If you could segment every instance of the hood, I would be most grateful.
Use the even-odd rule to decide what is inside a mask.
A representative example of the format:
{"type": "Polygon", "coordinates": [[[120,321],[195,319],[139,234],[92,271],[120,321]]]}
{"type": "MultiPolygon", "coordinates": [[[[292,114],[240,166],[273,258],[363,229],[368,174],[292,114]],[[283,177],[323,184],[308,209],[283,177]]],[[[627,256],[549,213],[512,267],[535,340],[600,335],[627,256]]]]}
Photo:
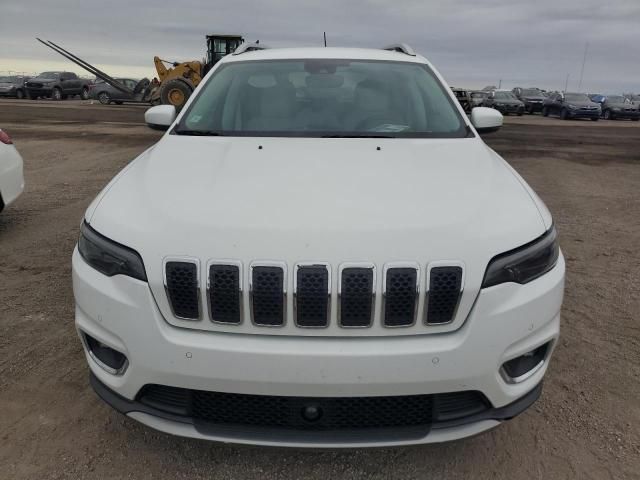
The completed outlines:
{"type": "Polygon", "coordinates": [[[602,106],[598,103],[591,101],[571,101],[567,100],[566,103],[572,105],[574,105],[578,107],[599,107],[602,106]]]}
{"type": "MultiPolygon", "coordinates": [[[[546,231],[541,214],[526,189],[501,158],[479,139],[327,139],[194,137],[167,135],[154,147],[139,157],[111,184],[88,212],[87,220],[100,233],[139,252],[145,263],[150,285],[162,310],[170,317],[162,283],[162,260],[167,256],[197,257],[203,266],[208,259],[235,259],[247,264],[253,260],[285,261],[291,269],[296,262],[309,261],[329,262],[335,269],[342,262],[369,261],[380,267],[389,261],[413,261],[423,265],[443,259],[465,263],[465,293],[478,292],[486,266],[491,257],[529,242],[546,231]]],[[[459,308],[470,309],[475,296],[459,308]]]]}
{"type": "Polygon", "coordinates": [[[524,96],[523,95],[522,100],[527,101],[539,101],[541,102],[545,100],[545,97],[541,96],[524,96]]]}

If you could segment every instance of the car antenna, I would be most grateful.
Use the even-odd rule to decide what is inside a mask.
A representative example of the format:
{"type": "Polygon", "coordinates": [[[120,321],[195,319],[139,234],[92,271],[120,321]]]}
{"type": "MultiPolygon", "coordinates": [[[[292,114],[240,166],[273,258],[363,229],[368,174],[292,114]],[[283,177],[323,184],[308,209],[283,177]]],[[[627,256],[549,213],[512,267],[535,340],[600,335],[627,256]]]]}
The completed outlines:
{"type": "Polygon", "coordinates": [[[324,45],[325,49],[327,47],[326,32],[323,32],[324,40],[324,45]]]}

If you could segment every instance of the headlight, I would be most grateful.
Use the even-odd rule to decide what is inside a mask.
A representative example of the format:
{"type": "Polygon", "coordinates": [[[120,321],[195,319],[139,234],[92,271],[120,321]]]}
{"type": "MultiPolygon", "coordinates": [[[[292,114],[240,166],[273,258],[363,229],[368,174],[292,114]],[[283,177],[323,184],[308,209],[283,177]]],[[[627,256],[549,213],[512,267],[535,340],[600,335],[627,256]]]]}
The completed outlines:
{"type": "Polygon", "coordinates": [[[615,107],[614,106],[613,111],[619,111],[622,109],[619,107],[615,107]]]}
{"type": "Polygon", "coordinates": [[[569,103],[568,108],[573,110],[574,109],[580,108],[579,107],[575,105],[570,104],[569,103]]]}
{"type": "Polygon", "coordinates": [[[537,278],[551,270],[556,265],[559,254],[559,248],[555,227],[553,227],[542,236],[530,243],[511,251],[496,256],[489,263],[483,281],[482,288],[488,287],[503,283],[510,282],[525,284],[537,278]]]}
{"type": "Polygon", "coordinates": [[[147,282],[147,278],[143,262],[139,254],[133,250],[108,239],[95,231],[87,224],[83,222],[78,243],[79,253],[88,264],[100,272],[107,276],[124,275],[147,282]]]}

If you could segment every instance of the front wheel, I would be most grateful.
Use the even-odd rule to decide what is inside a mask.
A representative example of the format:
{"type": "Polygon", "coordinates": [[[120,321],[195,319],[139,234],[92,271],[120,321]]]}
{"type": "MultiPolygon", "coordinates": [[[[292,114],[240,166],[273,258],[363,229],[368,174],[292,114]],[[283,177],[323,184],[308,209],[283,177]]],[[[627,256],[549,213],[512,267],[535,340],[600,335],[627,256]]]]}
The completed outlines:
{"type": "Polygon", "coordinates": [[[98,99],[100,103],[104,105],[107,105],[111,102],[109,94],[106,92],[102,92],[98,95],[98,99]]]}
{"type": "Polygon", "coordinates": [[[560,116],[561,119],[563,120],[567,120],[569,116],[568,110],[566,109],[562,109],[560,116]]]}
{"type": "Polygon", "coordinates": [[[606,120],[613,120],[613,115],[611,111],[609,110],[605,110],[604,115],[603,113],[603,118],[606,120]]]}
{"type": "Polygon", "coordinates": [[[178,111],[183,107],[192,92],[191,88],[184,81],[173,79],[164,83],[161,87],[160,93],[161,103],[167,105],[174,105],[178,111]]]}
{"type": "Polygon", "coordinates": [[[89,98],[89,92],[88,88],[83,88],[81,92],[80,96],[82,100],[88,100],[89,98]]]}
{"type": "Polygon", "coordinates": [[[62,93],[60,89],[58,88],[54,88],[51,94],[51,96],[52,100],[57,101],[63,100],[62,99],[62,93]]]}
{"type": "Polygon", "coordinates": [[[23,91],[21,90],[17,90],[16,93],[16,98],[19,99],[23,99],[25,96],[23,91]]]}
{"type": "Polygon", "coordinates": [[[543,107],[542,111],[542,115],[545,117],[548,117],[549,115],[549,109],[547,107],[543,107]]]}

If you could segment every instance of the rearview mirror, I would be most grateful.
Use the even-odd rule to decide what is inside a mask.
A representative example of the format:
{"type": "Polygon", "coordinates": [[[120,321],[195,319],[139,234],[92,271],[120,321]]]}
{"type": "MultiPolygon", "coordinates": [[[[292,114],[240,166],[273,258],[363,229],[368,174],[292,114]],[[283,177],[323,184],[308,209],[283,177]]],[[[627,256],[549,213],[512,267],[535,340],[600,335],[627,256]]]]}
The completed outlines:
{"type": "Polygon", "coordinates": [[[479,134],[495,132],[503,125],[503,115],[495,109],[484,107],[476,107],[472,109],[471,116],[471,123],[479,134]]]}
{"type": "Polygon", "coordinates": [[[160,105],[149,108],[145,113],[145,121],[148,127],[155,130],[166,131],[174,121],[176,117],[176,108],[172,105],[160,105]]]}

